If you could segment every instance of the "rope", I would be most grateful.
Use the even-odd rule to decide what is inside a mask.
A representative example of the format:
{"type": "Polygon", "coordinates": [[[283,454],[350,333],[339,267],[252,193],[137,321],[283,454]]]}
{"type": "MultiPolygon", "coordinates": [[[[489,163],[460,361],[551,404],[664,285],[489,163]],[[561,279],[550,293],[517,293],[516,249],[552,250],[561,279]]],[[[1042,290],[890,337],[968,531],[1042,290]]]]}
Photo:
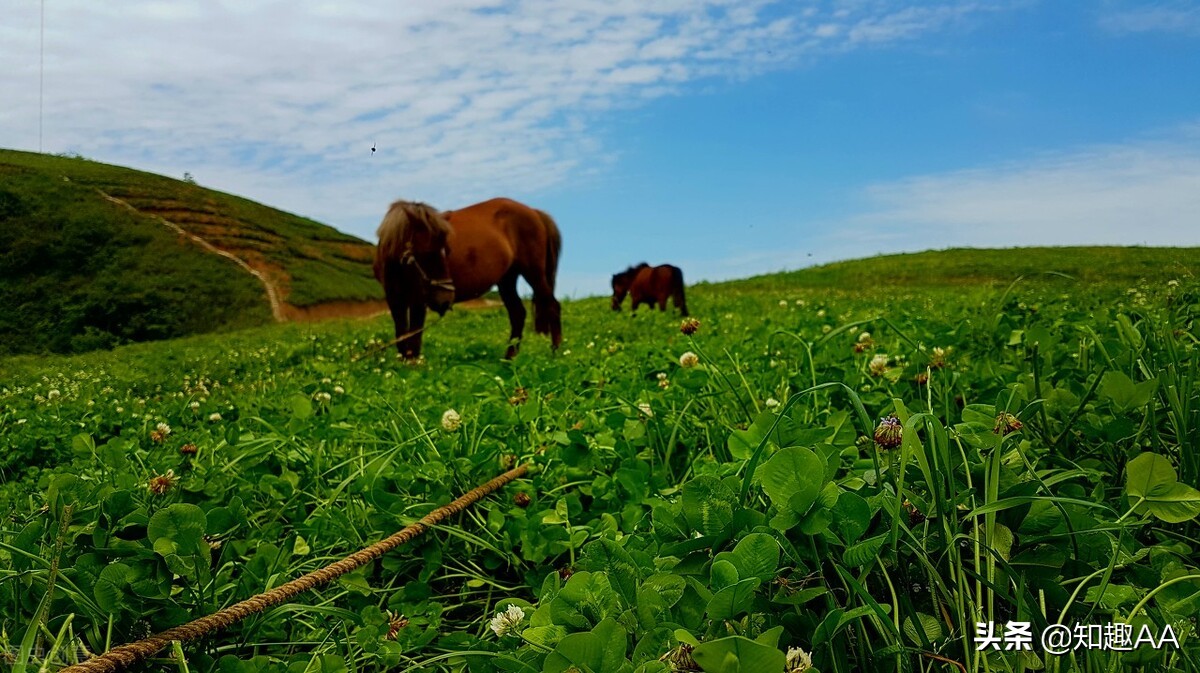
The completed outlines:
{"type": "Polygon", "coordinates": [[[424,331],[425,327],[423,327],[410,331],[386,343],[375,345],[364,352],[351,358],[351,362],[356,362],[363,358],[384,350],[424,331]]]}
{"type": "Polygon", "coordinates": [[[417,522],[382,540],[323,568],[211,614],[136,642],[120,646],[89,660],[61,669],[58,673],[114,673],[125,669],[157,653],[174,641],[185,642],[203,637],[271,607],[288,601],[301,593],[325,584],[374,560],[422,534],[444,519],[458,513],[510,482],[526,474],[528,466],[521,465],[502,474],[463,495],[456,500],[431,512],[417,522]]]}

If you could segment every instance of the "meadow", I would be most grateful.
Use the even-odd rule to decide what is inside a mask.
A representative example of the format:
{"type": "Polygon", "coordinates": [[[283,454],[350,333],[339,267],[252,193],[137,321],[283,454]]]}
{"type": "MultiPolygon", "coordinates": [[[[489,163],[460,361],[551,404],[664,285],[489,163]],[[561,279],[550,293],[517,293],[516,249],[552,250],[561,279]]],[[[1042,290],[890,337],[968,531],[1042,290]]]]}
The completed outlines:
{"type": "Polygon", "coordinates": [[[0,358],[0,655],[16,671],[48,671],[211,612],[329,563],[390,534],[517,463],[531,465],[530,473],[410,544],[300,600],[264,611],[213,637],[164,651],[150,665],[154,670],[295,673],[391,670],[435,672],[744,673],[886,671],[1198,671],[1200,595],[1200,404],[1198,251],[1104,250],[927,253],[689,288],[688,304],[699,323],[684,324],[671,312],[612,313],[605,297],[563,302],[564,347],[554,355],[543,337],[528,337],[515,361],[502,361],[508,323],[502,310],[453,311],[428,327],[424,363],[409,366],[396,359],[387,317],[262,327],[67,356],[0,358]],[[1047,654],[1035,636],[1054,625],[1109,627],[1128,623],[1137,642],[1123,651],[1086,641],[1061,654],[1047,654]],[[980,646],[978,623],[1028,622],[1035,637],[1032,649],[980,646]]]}

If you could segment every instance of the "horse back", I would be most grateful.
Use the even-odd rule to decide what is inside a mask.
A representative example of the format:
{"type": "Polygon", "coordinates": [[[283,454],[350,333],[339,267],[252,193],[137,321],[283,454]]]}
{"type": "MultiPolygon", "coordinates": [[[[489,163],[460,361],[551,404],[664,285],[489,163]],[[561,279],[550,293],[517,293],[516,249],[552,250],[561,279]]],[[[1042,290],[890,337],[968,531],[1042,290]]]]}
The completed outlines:
{"type": "Polygon", "coordinates": [[[551,219],[548,223],[536,209],[509,198],[498,197],[442,214],[450,224],[451,232],[448,238],[451,274],[456,285],[464,289],[463,299],[481,295],[502,279],[514,266],[523,274],[546,275],[548,250],[553,249],[555,262],[559,243],[558,232],[551,219]]]}

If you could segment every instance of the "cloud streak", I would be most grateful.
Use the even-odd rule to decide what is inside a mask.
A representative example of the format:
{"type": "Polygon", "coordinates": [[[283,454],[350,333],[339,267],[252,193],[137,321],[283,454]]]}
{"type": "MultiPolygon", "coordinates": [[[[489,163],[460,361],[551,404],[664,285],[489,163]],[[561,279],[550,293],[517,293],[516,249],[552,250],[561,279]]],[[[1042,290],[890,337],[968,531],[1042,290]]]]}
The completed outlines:
{"type": "Polygon", "coordinates": [[[824,256],[842,258],[905,250],[910,251],[958,246],[995,247],[1054,245],[1115,245],[1200,246],[1200,125],[1180,129],[1163,137],[1133,140],[1127,143],[1087,147],[996,166],[920,176],[871,186],[864,191],[865,211],[830,229],[843,232],[826,240],[824,256]]]}
{"type": "MultiPolygon", "coordinates": [[[[135,0],[114,4],[63,0],[46,4],[46,147],[178,176],[189,170],[200,182],[316,218],[368,238],[384,204],[401,195],[453,207],[499,193],[530,195],[611,167],[620,157],[596,128],[614,111],[706,82],[743,78],[858,48],[876,47],[928,34],[972,14],[1004,5],[996,2],[817,2],[806,6],[771,0],[442,0],[435,2],[292,3],[135,0]]],[[[0,146],[37,148],[38,16],[34,2],[9,11],[0,30],[0,60],[14,66],[0,83],[0,146]]]]}
{"type": "Polygon", "coordinates": [[[1127,35],[1147,33],[1172,33],[1195,36],[1200,34],[1200,7],[1193,2],[1186,1],[1163,2],[1139,6],[1128,9],[1115,9],[1104,13],[1098,18],[1098,23],[1101,28],[1117,35],[1127,35]]]}

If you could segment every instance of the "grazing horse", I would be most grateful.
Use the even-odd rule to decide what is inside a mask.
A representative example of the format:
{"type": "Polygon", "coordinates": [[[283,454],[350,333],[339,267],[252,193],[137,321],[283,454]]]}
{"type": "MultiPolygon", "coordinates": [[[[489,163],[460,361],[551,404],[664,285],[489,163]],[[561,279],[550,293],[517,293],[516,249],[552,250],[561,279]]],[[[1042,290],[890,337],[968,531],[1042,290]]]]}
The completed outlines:
{"type": "Polygon", "coordinates": [[[673,303],[685,318],[688,314],[685,298],[682,271],[677,267],[670,265],[651,267],[644,262],[612,276],[613,293],[612,306],[613,311],[619,311],[627,293],[631,298],[632,306],[631,310],[635,311],[641,303],[653,306],[656,302],[660,310],[665,311],[668,298],[673,298],[673,303]]]}
{"type": "Polygon", "coordinates": [[[443,315],[454,303],[479,297],[496,285],[509,315],[511,334],[505,358],[516,356],[525,325],[526,310],[517,292],[517,277],[523,277],[533,290],[535,332],[551,336],[552,348],[557,349],[561,341],[560,305],[553,295],[562,238],[556,224],[547,213],[506,198],[496,198],[458,210],[441,212],[423,203],[399,201],[392,204],[377,230],[379,242],[374,263],[375,277],[382,283],[395,326],[398,352],[407,359],[419,358],[427,307],[443,315]]]}

